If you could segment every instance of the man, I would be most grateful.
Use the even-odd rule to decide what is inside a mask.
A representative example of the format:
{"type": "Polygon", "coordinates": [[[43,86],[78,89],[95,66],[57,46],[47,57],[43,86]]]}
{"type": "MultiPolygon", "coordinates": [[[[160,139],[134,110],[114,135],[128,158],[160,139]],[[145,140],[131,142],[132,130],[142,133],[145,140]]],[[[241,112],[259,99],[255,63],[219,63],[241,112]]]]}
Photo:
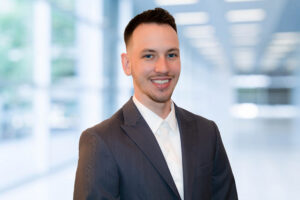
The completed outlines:
{"type": "Polygon", "coordinates": [[[133,79],[134,95],[125,105],[110,118],[95,126],[84,131],[80,139],[79,152],[79,158],[74,191],[74,199],[117,199],[134,200],[138,199],[161,200],[177,199],[192,200],[234,200],[238,199],[234,179],[229,162],[224,149],[218,129],[214,122],[193,114],[175,105],[171,100],[171,96],[178,80],[180,73],[180,53],[176,25],[173,17],[165,9],[158,8],[146,11],[138,15],[130,21],[125,30],[124,36],[127,52],[121,55],[123,68],[126,75],[131,75],[133,79]]]}

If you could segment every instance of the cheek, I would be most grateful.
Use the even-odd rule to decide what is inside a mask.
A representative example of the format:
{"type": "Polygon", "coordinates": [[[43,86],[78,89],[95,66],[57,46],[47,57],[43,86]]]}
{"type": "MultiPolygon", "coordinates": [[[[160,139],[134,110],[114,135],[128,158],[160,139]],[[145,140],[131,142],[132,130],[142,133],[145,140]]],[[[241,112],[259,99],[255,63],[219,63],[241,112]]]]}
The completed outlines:
{"type": "Polygon", "coordinates": [[[149,66],[143,62],[135,62],[132,66],[131,71],[132,69],[132,73],[135,77],[140,79],[141,78],[148,74],[150,70],[149,71],[149,66]]]}
{"type": "Polygon", "coordinates": [[[175,61],[177,62],[172,63],[171,68],[172,66],[172,71],[177,74],[180,74],[181,68],[181,66],[180,61],[175,61]]]}
{"type": "Polygon", "coordinates": [[[140,61],[142,62],[137,63],[137,69],[139,74],[142,75],[147,75],[153,72],[154,70],[154,64],[150,62],[140,61]]]}

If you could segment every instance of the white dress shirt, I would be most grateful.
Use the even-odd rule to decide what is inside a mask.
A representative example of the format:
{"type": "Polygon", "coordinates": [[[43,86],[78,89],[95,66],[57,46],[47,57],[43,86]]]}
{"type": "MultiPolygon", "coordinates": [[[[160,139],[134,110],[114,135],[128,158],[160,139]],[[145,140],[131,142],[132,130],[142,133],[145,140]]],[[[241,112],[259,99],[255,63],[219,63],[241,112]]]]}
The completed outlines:
{"type": "Polygon", "coordinates": [[[160,147],[174,181],[176,185],[178,191],[182,199],[184,199],[183,180],[182,161],[181,146],[181,142],[179,130],[177,121],[175,113],[174,103],[172,102],[171,106],[171,110],[168,116],[164,119],[163,119],[141,103],[133,95],[133,101],[137,107],[139,111],[145,120],[152,131],[160,147]]]}

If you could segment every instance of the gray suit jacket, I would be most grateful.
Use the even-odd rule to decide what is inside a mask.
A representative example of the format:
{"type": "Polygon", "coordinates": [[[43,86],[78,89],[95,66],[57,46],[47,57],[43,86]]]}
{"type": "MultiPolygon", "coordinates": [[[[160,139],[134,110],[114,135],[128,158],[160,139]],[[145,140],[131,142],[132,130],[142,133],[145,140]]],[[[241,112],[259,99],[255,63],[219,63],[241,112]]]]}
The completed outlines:
{"type": "MultiPolygon", "coordinates": [[[[125,105],[110,118],[93,127],[88,129],[82,133],[79,146],[79,158],[75,181],[74,196],[75,200],[96,199],[155,200],[167,200],[180,199],[177,189],[160,148],[151,130],[139,112],[131,98],[125,105]]],[[[238,199],[233,175],[216,123],[191,113],[175,105],[175,110],[180,130],[182,153],[184,188],[184,200],[234,200],[238,199]]]]}

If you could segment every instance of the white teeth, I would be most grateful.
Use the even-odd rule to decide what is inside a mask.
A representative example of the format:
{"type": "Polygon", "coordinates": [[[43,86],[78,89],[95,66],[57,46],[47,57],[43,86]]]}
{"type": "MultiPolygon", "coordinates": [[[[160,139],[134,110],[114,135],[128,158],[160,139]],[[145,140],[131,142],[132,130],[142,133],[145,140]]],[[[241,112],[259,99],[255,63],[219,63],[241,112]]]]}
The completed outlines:
{"type": "Polygon", "coordinates": [[[158,84],[163,84],[169,82],[168,78],[167,80],[154,80],[152,81],[158,84]]]}

